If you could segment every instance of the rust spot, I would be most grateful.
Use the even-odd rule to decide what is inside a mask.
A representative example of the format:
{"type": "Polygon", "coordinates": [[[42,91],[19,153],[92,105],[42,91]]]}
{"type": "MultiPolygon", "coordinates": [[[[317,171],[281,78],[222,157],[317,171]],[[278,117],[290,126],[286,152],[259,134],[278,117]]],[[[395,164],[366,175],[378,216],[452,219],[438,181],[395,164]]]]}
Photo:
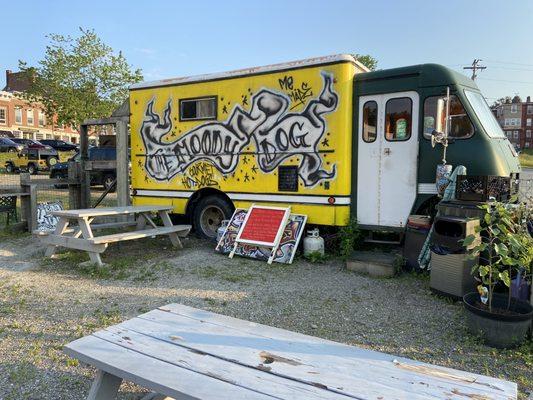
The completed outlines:
{"type": "Polygon", "coordinates": [[[175,335],[171,335],[173,336],[170,336],[170,339],[174,341],[175,340],[184,340],[184,338],[180,336],[175,335]]]}
{"type": "Polygon", "coordinates": [[[259,355],[263,360],[263,364],[270,364],[274,362],[286,363],[287,364],[295,366],[302,365],[301,363],[297,361],[272,354],[265,351],[261,351],[259,355]]]}
{"type": "Polygon", "coordinates": [[[470,399],[479,400],[489,400],[490,398],[484,395],[475,394],[471,393],[466,393],[459,391],[459,389],[454,388],[452,391],[453,394],[470,398],[470,399]]]}
{"type": "Polygon", "coordinates": [[[396,360],[393,360],[394,365],[399,368],[421,374],[428,375],[440,378],[463,382],[472,383],[476,382],[476,378],[470,378],[465,376],[455,375],[448,372],[443,371],[433,367],[424,365],[413,365],[402,363],[396,360]]]}

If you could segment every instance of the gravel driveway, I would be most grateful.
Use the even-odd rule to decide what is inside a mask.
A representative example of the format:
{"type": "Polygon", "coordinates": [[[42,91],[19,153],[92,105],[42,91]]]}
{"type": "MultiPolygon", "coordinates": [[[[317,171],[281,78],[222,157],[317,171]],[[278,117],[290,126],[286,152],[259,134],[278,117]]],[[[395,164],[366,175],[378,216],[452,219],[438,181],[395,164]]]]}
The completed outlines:
{"type": "MultiPolygon", "coordinates": [[[[42,259],[43,251],[29,235],[16,237],[0,236],[0,399],[85,399],[95,371],[64,355],[61,348],[64,344],[101,328],[130,318],[164,304],[176,302],[236,317],[431,363],[511,380],[518,382],[523,399],[533,388],[533,356],[531,343],[519,349],[502,351],[487,347],[465,332],[462,306],[430,294],[426,278],[407,274],[391,279],[374,279],[346,271],[338,259],[316,265],[297,258],[293,265],[275,265],[239,258],[232,259],[213,253],[212,244],[194,239],[187,239],[183,250],[174,250],[165,238],[128,242],[111,246],[104,255],[107,268],[78,267],[78,263],[87,259],[85,253],[65,252],[55,261],[42,259]]],[[[145,391],[131,384],[123,383],[119,399],[139,399],[145,391]]]]}

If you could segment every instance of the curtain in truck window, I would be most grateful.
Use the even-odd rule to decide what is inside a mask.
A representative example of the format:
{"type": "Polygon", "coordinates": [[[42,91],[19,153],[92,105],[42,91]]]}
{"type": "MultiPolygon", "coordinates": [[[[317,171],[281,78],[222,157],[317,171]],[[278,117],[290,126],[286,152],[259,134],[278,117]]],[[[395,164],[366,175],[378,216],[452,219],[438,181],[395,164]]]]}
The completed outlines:
{"type": "Polygon", "coordinates": [[[411,137],[412,121],[412,100],[407,97],[402,98],[394,98],[387,101],[385,112],[386,113],[385,120],[385,138],[389,141],[403,141],[407,140],[411,137]]]}

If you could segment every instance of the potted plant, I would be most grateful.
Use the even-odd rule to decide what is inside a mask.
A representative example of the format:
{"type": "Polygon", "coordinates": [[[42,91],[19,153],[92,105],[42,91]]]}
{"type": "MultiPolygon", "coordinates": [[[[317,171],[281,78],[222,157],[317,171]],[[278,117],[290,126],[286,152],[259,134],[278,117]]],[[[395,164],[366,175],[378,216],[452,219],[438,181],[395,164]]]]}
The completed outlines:
{"type": "Polygon", "coordinates": [[[470,235],[466,237],[463,243],[465,247],[475,244],[472,251],[471,256],[479,259],[471,271],[480,278],[481,283],[478,287],[478,292],[468,293],[463,298],[467,316],[467,326],[472,333],[481,335],[487,344],[500,348],[506,348],[515,346],[523,342],[531,323],[533,315],[533,306],[527,302],[513,298],[511,294],[511,280],[519,271],[523,274],[530,274],[533,260],[533,240],[527,228],[527,224],[532,215],[531,208],[525,205],[520,205],[497,202],[492,202],[479,206],[485,213],[478,230],[477,235],[470,235]],[[506,289],[508,293],[496,293],[502,288],[506,289]]]}

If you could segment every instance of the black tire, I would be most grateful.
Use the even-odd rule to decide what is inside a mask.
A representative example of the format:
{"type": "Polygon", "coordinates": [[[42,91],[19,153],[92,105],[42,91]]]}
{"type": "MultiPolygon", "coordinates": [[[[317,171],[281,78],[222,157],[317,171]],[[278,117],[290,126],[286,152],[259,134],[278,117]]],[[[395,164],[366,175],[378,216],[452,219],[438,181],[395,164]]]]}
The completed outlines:
{"type": "Polygon", "coordinates": [[[231,219],[234,209],[232,204],[221,196],[212,195],[201,198],[195,206],[192,215],[194,229],[197,236],[204,239],[212,240],[216,239],[217,230],[223,220],[231,219]]]}
{"type": "Polygon", "coordinates": [[[12,153],[17,152],[17,149],[16,148],[10,147],[8,150],[8,152],[12,153]]]}
{"type": "Polygon", "coordinates": [[[9,173],[10,174],[15,172],[15,169],[13,164],[11,163],[6,163],[5,169],[6,167],[6,173],[9,173]]]}
{"type": "Polygon", "coordinates": [[[102,183],[104,190],[108,190],[110,187],[114,187],[109,191],[113,192],[116,191],[116,183],[114,182],[116,178],[113,174],[105,174],[102,179],[102,183]]]}
{"type": "Polygon", "coordinates": [[[36,175],[38,172],[38,170],[34,163],[29,163],[27,167],[27,169],[28,173],[32,175],[36,175]]]}

